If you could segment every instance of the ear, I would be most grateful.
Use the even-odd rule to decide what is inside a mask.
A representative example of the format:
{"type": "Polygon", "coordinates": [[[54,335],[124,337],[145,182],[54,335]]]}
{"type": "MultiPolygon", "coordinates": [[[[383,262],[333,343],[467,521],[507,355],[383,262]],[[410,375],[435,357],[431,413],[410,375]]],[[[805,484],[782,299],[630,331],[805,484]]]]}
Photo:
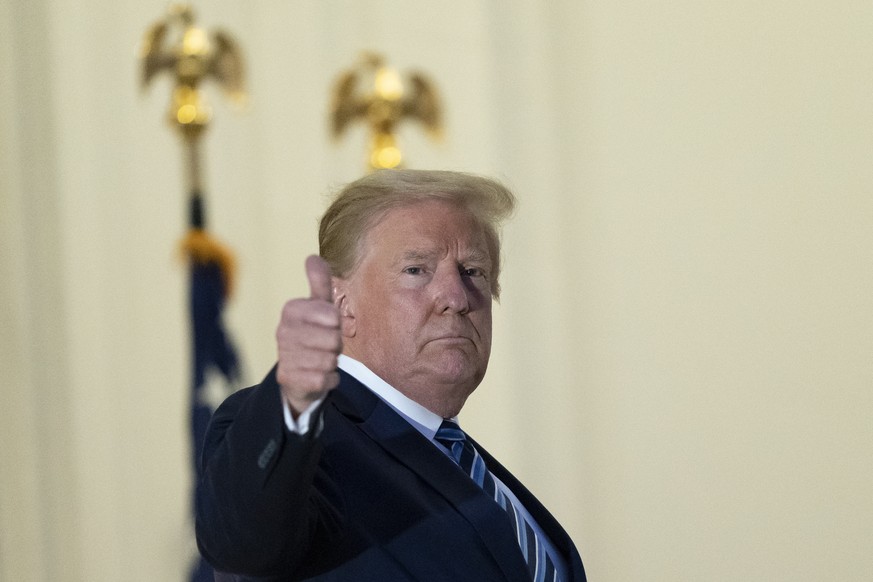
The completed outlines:
{"type": "Polygon", "coordinates": [[[356,322],[354,312],[353,303],[349,295],[350,286],[348,280],[335,277],[332,278],[333,298],[333,303],[340,312],[341,320],[341,329],[343,337],[350,338],[355,336],[356,330],[356,322]]]}

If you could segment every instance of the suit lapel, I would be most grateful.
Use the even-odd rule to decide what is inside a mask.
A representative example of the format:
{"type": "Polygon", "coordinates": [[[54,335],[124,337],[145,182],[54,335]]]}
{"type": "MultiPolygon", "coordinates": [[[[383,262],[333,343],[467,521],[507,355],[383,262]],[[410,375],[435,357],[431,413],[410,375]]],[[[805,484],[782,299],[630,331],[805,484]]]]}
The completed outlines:
{"type": "Polygon", "coordinates": [[[417,475],[455,508],[477,532],[508,581],[529,582],[526,565],[505,512],[494,502],[446,456],[389,406],[358,381],[341,371],[342,381],[334,403],[343,414],[358,424],[359,429],[375,442],[388,454],[417,475]]]}
{"type": "Polygon", "coordinates": [[[555,518],[529,490],[479,444],[470,439],[485,461],[490,471],[502,481],[515,495],[537,522],[558,550],[565,558],[567,562],[568,572],[572,581],[584,582],[586,578],[580,555],[568,534],[555,518]]]}

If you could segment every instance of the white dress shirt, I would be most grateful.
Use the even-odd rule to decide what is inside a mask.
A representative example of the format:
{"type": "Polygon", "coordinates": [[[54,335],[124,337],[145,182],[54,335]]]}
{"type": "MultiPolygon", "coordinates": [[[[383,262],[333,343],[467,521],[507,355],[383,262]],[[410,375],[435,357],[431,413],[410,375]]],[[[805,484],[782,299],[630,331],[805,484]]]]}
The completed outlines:
{"type": "MultiPolygon", "coordinates": [[[[341,353],[338,357],[338,368],[352,376],[373,392],[451,459],[451,452],[434,438],[444,419],[408,397],[390,385],[360,362],[341,353]]],[[[517,511],[523,515],[533,527],[552,559],[558,573],[558,580],[566,580],[566,563],[549,538],[536,521],[508,487],[492,473],[495,484],[511,502],[517,511]]],[[[283,399],[285,422],[290,431],[305,435],[308,431],[312,415],[324,399],[311,403],[295,421],[286,401],[283,399]]],[[[449,419],[457,423],[457,417],[449,419]]]]}

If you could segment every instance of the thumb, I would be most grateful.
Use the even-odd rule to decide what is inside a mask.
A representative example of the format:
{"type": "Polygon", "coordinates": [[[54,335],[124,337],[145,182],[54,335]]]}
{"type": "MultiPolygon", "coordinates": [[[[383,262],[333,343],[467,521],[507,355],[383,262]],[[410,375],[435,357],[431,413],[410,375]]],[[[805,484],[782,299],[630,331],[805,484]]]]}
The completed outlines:
{"type": "Polygon", "coordinates": [[[318,299],[332,302],[331,277],[331,270],[329,265],[324,259],[317,255],[311,255],[306,259],[305,266],[310,288],[310,297],[313,299],[318,299]]]}

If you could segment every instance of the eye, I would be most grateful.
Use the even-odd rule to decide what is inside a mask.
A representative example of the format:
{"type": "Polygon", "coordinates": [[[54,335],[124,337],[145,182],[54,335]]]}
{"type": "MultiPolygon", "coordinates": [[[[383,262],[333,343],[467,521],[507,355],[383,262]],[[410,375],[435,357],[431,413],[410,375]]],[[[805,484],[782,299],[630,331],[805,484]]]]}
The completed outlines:
{"type": "Polygon", "coordinates": [[[476,267],[461,267],[460,270],[461,275],[465,277],[485,277],[485,272],[483,269],[476,267]]]}
{"type": "Polygon", "coordinates": [[[411,275],[419,275],[423,273],[424,271],[422,267],[415,266],[411,266],[403,269],[403,273],[411,275]]]}

